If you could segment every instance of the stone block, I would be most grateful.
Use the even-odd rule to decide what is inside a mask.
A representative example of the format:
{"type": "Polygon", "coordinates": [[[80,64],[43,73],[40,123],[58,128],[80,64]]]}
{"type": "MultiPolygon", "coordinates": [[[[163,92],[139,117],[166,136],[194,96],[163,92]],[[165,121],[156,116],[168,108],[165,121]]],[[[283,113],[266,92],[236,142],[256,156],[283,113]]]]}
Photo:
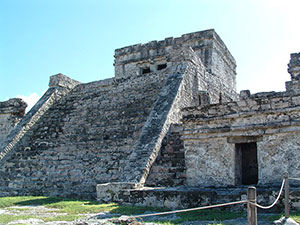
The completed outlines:
{"type": "Polygon", "coordinates": [[[81,83],[68,77],[60,73],[58,74],[50,76],[49,87],[64,87],[70,89],[74,88],[77,85],[81,83]]]}
{"type": "Polygon", "coordinates": [[[244,90],[240,91],[239,99],[240,98],[242,100],[248,99],[251,95],[250,91],[248,90],[244,90]]]}

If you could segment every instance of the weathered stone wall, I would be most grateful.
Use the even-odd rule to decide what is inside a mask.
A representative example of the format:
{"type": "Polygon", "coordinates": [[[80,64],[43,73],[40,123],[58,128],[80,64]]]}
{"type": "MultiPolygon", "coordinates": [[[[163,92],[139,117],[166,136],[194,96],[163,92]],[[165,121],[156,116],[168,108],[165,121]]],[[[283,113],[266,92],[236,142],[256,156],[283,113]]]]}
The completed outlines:
{"type": "MultiPolygon", "coordinates": [[[[113,201],[121,203],[134,204],[138,206],[142,206],[165,207],[171,209],[184,209],[226,203],[247,200],[247,187],[232,188],[228,187],[224,188],[209,188],[201,187],[197,188],[193,187],[186,187],[182,186],[177,188],[169,187],[171,188],[152,188],[124,189],[114,195],[113,201]]],[[[257,200],[258,204],[265,205],[273,204],[278,195],[279,186],[269,188],[257,188],[257,200]]],[[[291,188],[290,196],[291,210],[299,210],[300,200],[300,192],[299,188],[291,188]]],[[[281,213],[284,209],[284,200],[282,196],[277,204],[272,208],[268,210],[264,210],[263,212],[274,212],[281,213]]],[[[230,206],[223,207],[234,211],[241,210],[246,210],[248,204],[238,204],[230,206]]]]}
{"type": "MultiPolygon", "coordinates": [[[[171,124],[174,123],[178,123],[181,118],[181,109],[189,105],[194,105],[197,94],[197,89],[193,88],[197,77],[193,71],[194,66],[191,62],[187,62],[185,57],[180,58],[172,57],[173,63],[167,79],[155,103],[144,127],[138,142],[134,148],[134,150],[129,158],[129,162],[126,166],[122,178],[123,181],[131,182],[144,183],[151,167],[160,149],[162,141],[167,133],[171,124]]],[[[193,55],[194,54],[192,49],[180,49],[173,52],[174,56],[176,56],[181,53],[187,56],[193,55]]]]}
{"type": "Polygon", "coordinates": [[[15,98],[13,99],[9,99],[8,101],[0,102],[0,149],[2,145],[3,146],[7,136],[10,132],[18,123],[23,117],[25,114],[25,110],[27,106],[27,104],[21,99],[15,98]]]}
{"type": "Polygon", "coordinates": [[[295,93],[300,93],[300,81],[299,83],[300,77],[300,53],[293,53],[292,55],[291,53],[291,58],[289,63],[288,66],[288,72],[290,73],[291,77],[291,81],[286,82],[286,89],[288,92],[295,93]]]}
{"type": "Polygon", "coordinates": [[[146,181],[145,186],[150,187],[174,187],[186,184],[185,183],[186,173],[185,171],[186,169],[185,162],[185,150],[183,145],[183,141],[181,140],[182,126],[172,125],[168,134],[164,139],[159,153],[155,161],[152,166],[146,181]]]}
{"type": "Polygon", "coordinates": [[[123,188],[134,188],[144,184],[152,166],[161,148],[162,142],[169,130],[170,125],[179,122],[182,117],[181,110],[185,107],[199,104],[199,98],[200,90],[207,91],[215,101],[214,89],[204,85],[204,80],[202,83],[202,79],[206,74],[206,70],[200,59],[195,53],[192,48],[175,48],[171,53],[170,57],[172,64],[168,77],[161,91],[143,128],[141,135],[130,156],[129,157],[129,161],[125,167],[121,179],[122,183],[118,182],[114,183],[105,183],[97,185],[97,198],[101,201],[111,201],[112,193],[116,193],[123,188]]]}
{"type": "Polygon", "coordinates": [[[54,103],[33,126],[24,135],[12,152],[5,165],[1,167],[1,195],[18,194],[39,194],[84,197],[93,198],[96,193],[95,188],[96,184],[111,181],[118,181],[124,167],[128,161],[127,158],[132,151],[132,147],[138,138],[153,104],[164,82],[166,75],[161,73],[156,75],[152,73],[147,76],[142,76],[120,79],[111,79],[85,84],[79,84],[66,95],[54,103]]]}
{"type": "MultiPolygon", "coordinates": [[[[116,50],[115,61],[116,73],[115,78],[108,79],[85,84],[81,84],[61,74],[51,77],[48,91],[5,140],[5,146],[0,153],[1,164],[0,173],[0,195],[25,194],[40,194],[94,198],[96,193],[96,184],[102,184],[97,193],[104,194],[102,187],[111,195],[112,189],[117,190],[121,188],[143,186],[161,147],[163,140],[168,133],[171,124],[179,123],[182,116],[182,108],[198,105],[210,99],[213,103],[228,101],[236,99],[235,86],[235,64],[234,60],[221,40],[213,30],[184,35],[180,38],[168,39],[162,42],[151,42],[151,44],[133,46],[122,49],[116,50]],[[203,91],[208,93],[205,98],[203,91]]],[[[180,156],[180,165],[176,166],[175,172],[178,179],[175,183],[181,185],[184,181],[182,144],[175,155],[180,156]]]]}
{"type": "Polygon", "coordinates": [[[153,41],[146,44],[139,44],[130,46],[115,50],[115,77],[126,77],[143,73],[144,68],[147,68],[154,72],[159,70],[159,66],[164,64],[168,67],[172,66],[168,58],[173,48],[192,47],[193,49],[204,65],[207,73],[205,76],[204,81],[214,81],[210,87],[216,89],[214,95],[218,96],[223,95],[224,101],[229,100],[236,99],[235,90],[236,92],[236,64],[234,59],[223,42],[214,30],[208,30],[204,31],[186,34],[185,34],[178,38],[173,38],[171,37],[161,41],[153,41]]]}
{"type": "Polygon", "coordinates": [[[23,137],[33,126],[42,116],[49,108],[51,106],[63,96],[67,94],[71,89],[79,83],[79,82],[71,79],[61,74],[57,74],[50,77],[49,89],[47,91],[42,97],[35,105],[17,125],[7,136],[3,142],[0,151],[0,159],[3,165],[5,160],[18,144],[23,137]]]}
{"type": "Polygon", "coordinates": [[[157,100],[154,105],[141,134],[141,136],[133,152],[130,157],[130,161],[126,166],[121,179],[130,182],[144,183],[150,168],[154,161],[159,151],[163,139],[169,129],[170,124],[179,122],[182,116],[181,113],[181,109],[188,106],[199,104],[199,90],[206,91],[215,100],[214,89],[204,84],[211,83],[202,77],[206,77],[206,70],[200,59],[190,47],[186,48],[173,49],[169,57],[172,64],[170,72],[165,84],[160,93],[157,100]]]}
{"type": "Polygon", "coordinates": [[[290,92],[279,92],[259,93],[252,95],[247,92],[242,92],[240,101],[221,104],[209,105],[185,109],[183,121],[184,123],[184,131],[183,138],[186,150],[187,181],[188,185],[221,186],[236,185],[236,171],[237,163],[235,159],[236,151],[235,144],[253,142],[257,143],[258,171],[258,184],[263,185],[276,183],[280,183],[284,173],[287,171],[293,176],[300,177],[300,163],[296,160],[300,155],[299,141],[298,139],[300,132],[299,120],[300,110],[300,95],[295,95],[290,92]]]}

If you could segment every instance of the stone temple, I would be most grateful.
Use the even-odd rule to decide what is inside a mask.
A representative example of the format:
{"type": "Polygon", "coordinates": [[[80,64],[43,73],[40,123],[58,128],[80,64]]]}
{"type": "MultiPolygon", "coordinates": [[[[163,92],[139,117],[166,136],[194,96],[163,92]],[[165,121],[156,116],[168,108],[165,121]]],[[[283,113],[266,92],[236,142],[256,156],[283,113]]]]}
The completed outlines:
{"type": "MultiPolygon", "coordinates": [[[[115,50],[115,74],[113,78],[87,83],[81,83],[61,74],[51,76],[48,89],[44,95],[29,112],[25,114],[26,103],[19,99],[12,99],[0,103],[0,196],[23,195],[44,195],[96,199],[102,202],[112,201],[175,208],[204,205],[225,201],[243,199],[248,185],[256,185],[261,194],[260,201],[272,202],[274,192],[281,183],[283,177],[286,171],[293,177],[300,177],[300,53],[292,54],[288,69],[291,76],[291,81],[286,82],[286,92],[267,92],[252,94],[247,90],[236,93],[236,65],[235,60],[215,30],[205,30],[159,41],[134,45],[115,50]]],[[[294,197],[292,207],[300,207],[300,198],[294,197]]],[[[296,193],[300,185],[295,182],[294,187],[296,193]]]]}

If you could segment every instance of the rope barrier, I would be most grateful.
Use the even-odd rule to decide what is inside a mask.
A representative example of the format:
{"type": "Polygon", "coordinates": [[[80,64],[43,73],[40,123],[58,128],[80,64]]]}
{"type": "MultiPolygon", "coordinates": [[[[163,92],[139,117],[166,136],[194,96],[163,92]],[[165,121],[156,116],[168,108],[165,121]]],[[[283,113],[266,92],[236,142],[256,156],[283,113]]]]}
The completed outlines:
{"type": "Polygon", "coordinates": [[[227,206],[232,205],[247,203],[249,201],[245,200],[241,200],[243,201],[239,201],[227,203],[214,205],[208,206],[206,206],[194,208],[179,210],[177,210],[165,212],[155,213],[149,214],[137,215],[129,216],[132,217],[140,217],[157,216],[170,214],[177,213],[186,212],[199,210],[208,209],[219,207],[227,206]]]}
{"type": "Polygon", "coordinates": [[[290,177],[287,179],[292,180],[300,181],[300,179],[298,178],[292,178],[290,177]]]}
{"type": "MultiPolygon", "coordinates": [[[[208,206],[199,207],[187,209],[177,210],[170,211],[166,212],[155,213],[139,215],[128,216],[130,217],[139,218],[143,217],[156,216],[166,215],[176,213],[188,212],[193,211],[206,209],[210,209],[220,207],[228,206],[232,205],[248,203],[259,208],[264,209],[269,209],[273,207],[279,200],[280,196],[282,195],[283,189],[285,185],[285,180],[283,180],[282,183],[279,193],[273,204],[272,204],[268,206],[263,206],[256,203],[253,203],[248,200],[245,200],[227,203],[219,204],[208,206]]],[[[298,178],[289,178],[287,179],[300,181],[300,179],[298,178]]]]}
{"type": "Polygon", "coordinates": [[[262,206],[256,203],[249,202],[249,204],[250,204],[262,209],[269,209],[273,207],[278,201],[282,193],[285,182],[285,180],[283,180],[282,183],[281,188],[277,197],[273,204],[272,204],[268,206],[262,206]]]}

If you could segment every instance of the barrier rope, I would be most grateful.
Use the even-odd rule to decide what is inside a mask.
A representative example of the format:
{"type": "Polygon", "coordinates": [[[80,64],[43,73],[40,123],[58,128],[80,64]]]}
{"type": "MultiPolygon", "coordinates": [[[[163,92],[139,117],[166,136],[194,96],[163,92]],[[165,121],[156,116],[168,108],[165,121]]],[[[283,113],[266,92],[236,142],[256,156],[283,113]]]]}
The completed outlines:
{"type": "Polygon", "coordinates": [[[278,201],[282,193],[285,182],[285,180],[283,180],[282,183],[281,188],[277,197],[273,204],[272,204],[268,206],[262,206],[256,203],[249,202],[249,204],[250,204],[262,209],[269,209],[273,207],[278,201]]]}
{"type": "MultiPolygon", "coordinates": [[[[269,209],[271,208],[278,202],[281,195],[282,194],[285,183],[285,180],[283,180],[282,183],[279,193],[273,204],[272,204],[268,206],[263,206],[256,203],[253,203],[247,200],[238,201],[234,202],[219,204],[208,206],[199,207],[187,209],[177,210],[170,211],[166,212],[154,213],[148,214],[136,215],[128,216],[130,217],[137,218],[153,216],[158,216],[171,214],[176,213],[188,212],[193,211],[221,207],[233,205],[240,204],[248,203],[262,209],[269,209]]],[[[290,178],[288,179],[295,180],[296,180],[300,181],[300,179],[296,178],[290,178]]]]}
{"type": "Polygon", "coordinates": [[[300,181],[300,179],[298,178],[292,178],[290,177],[287,179],[292,180],[300,181]]]}
{"type": "Polygon", "coordinates": [[[227,203],[214,205],[208,206],[206,206],[194,208],[179,210],[175,210],[166,212],[154,213],[151,214],[135,215],[129,217],[140,217],[157,216],[170,214],[177,213],[186,212],[199,210],[208,209],[219,207],[227,206],[232,205],[247,203],[249,201],[245,200],[241,200],[243,201],[239,201],[227,203]]]}

